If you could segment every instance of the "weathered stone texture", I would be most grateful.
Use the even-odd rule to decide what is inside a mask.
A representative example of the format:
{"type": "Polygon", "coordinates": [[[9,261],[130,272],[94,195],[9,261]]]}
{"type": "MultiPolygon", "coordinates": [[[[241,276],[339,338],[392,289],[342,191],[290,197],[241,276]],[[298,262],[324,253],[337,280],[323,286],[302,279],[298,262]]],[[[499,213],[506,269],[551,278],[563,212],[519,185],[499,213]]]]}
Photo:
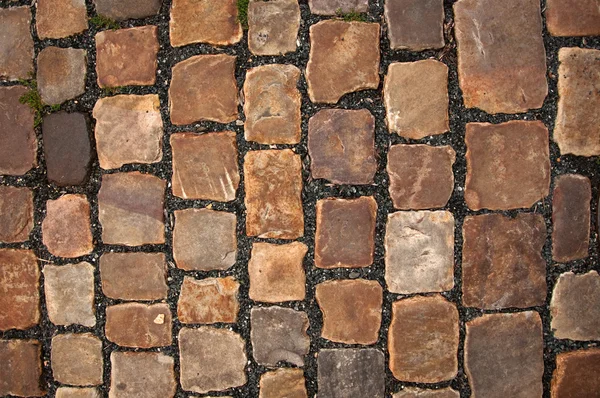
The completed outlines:
{"type": "Polygon", "coordinates": [[[55,335],[52,339],[51,348],[51,361],[53,378],[61,383],[78,386],[97,385],[102,384],[103,380],[103,360],[102,341],[97,337],[89,333],[76,334],[72,333],[55,335]]]}
{"type": "Polygon", "coordinates": [[[33,227],[33,214],[34,208],[32,191],[27,188],[21,188],[9,186],[0,186],[0,242],[10,243],[27,241],[30,233],[33,227]]]}
{"type": "Polygon", "coordinates": [[[187,324],[194,323],[208,324],[219,323],[236,323],[239,309],[238,293],[240,285],[233,277],[217,278],[209,278],[198,280],[191,277],[184,277],[177,306],[177,314],[181,323],[187,324]]]}
{"type": "Polygon", "coordinates": [[[174,358],[157,352],[123,352],[113,351],[111,354],[111,383],[108,398],[137,398],[141,397],[150,398],[171,398],[175,396],[177,385],[174,374],[174,358]]]}
{"type": "Polygon", "coordinates": [[[440,48],[444,46],[444,9],[443,0],[386,0],[385,5],[384,12],[391,49],[409,49],[415,51],[419,51],[432,48],[440,48]]]}
{"type": "Polygon", "coordinates": [[[100,393],[97,388],[86,388],[64,387],[57,388],[55,398],[101,398],[100,393]]]}
{"type": "Polygon", "coordinates": [[[88,18],[85,0],[38,0],[36,11],[36,28],[38,36],[42,39],[49,38],[56,39],[71,36],[82,32],[88,28],[88,18]]]}
{"type": "Polygon", "coordinates": [[[0,9],[0,80],[7,80],[14,81],[20,79],[28,79],[30,73],[33,73],[34,69],[33,61],[34,55],[34,45],[30,28],[32,16],[29,6],[5,8],[0,9]]]}
{"type": "Polygon", "coordinates": [[[308,397],[305,385],[305,380],[303,371],[300,369],[278,369],[278,370],[267,372],[262,375],[260,379],[260,389],[258,398],[306,398],[308,397]]]}
{"type": "Polygon", "coordinates": [[[297,39],[301,16],[298,0],[273,0],[266,2],[259,0],[250,0],[248,8],[248,46],[250,51],[256,55],[279,55],[296,51],[297,39]]]}
{"type": "Polygon", "coordinates": [[[460,398],[460,393],[450,388],[444,388],[436,390],[424,389],[408,387],[403,390],[393,395],[392,398],[460,398]]]}
{"type": "Polygon", "coordinates": [[[98,14],[109,18],[117,20],[136,19],[143,18],[155,15],[159,12],[162,2],[162,0],[93,0],[98,14]]]}
{"type": "Polygon", "coordinates": [[[597,0],[547,0],[546,5],[545,14],[548,31],[555,36],[596,36],[600,35],[600,9],[597,0]]]}
{"type": "Polygon", "coordinates": [[[336,15],[341,12],[343,14],[353,12],[363,13],[368,11],[368,0],[308,0],[311,13],[322,15],[336,15]]]}
{"type": "Polygon", "coordinates": [[[597,396],[600,389],[600,379],[598,376],[600,373],[600,349],[596,348],[560,353],[556,357],[556,369],[553,376],[551,390],[551,398],[567,398],[571,397],[590,398],[597,396]]]}
{"type": "Polygon", "coordinates": [[[108,306],[106,309],[106,316],[105,335],[108,340],[124,347],[147,348],[167,346],[171,345],[171,313],[168,304],[161,303],[148,305],[139,303],[127,303],[108,306]]]}
{"type": "MultiPolygon", "coordinates": [[[[39,284],[40,274],[36,256],[32,251],[17,249],[0,249],[0,331],[6,331],[12,329],[27,329],[36,325],[40,319],[40,305],[39,284]]],[[[4,368],[0,365],[0,374],[4,368]]],[[[0,380],[0,391],[2,385],[0,380]]]]}
{"type": "Polygon", "coordinates": [[[4,174],[11,175],[23,175],[37,165],[36,153],[37,151],[37,141],[34,130],[34,114],[31,108],[25,104],[20,104],[19,98],[27,92],[27,88],[20,86],[14,86],[10,87],[0,87],[0,109],[4,109],[0,114],[0,175],[4,174]]]}
{"type": "Polygon", "coordinates": [[[70,48],[46,47],[38,54],[37,63],[37,79],[38,91],[43,102],[50,105],[59,104],[79,96],[85,93],[86,85],[86,50],[70,48]]]}
{"type": "Polygon", "coordinates": [[[28,340],[13,339],[9,340],[0,340],[0,375],[0,396],[12,395],[24,397],[39,397],[43,396],[47,393],[42,386],[42,370],[41,355],[42,345],[36,340],[28,340]]]}

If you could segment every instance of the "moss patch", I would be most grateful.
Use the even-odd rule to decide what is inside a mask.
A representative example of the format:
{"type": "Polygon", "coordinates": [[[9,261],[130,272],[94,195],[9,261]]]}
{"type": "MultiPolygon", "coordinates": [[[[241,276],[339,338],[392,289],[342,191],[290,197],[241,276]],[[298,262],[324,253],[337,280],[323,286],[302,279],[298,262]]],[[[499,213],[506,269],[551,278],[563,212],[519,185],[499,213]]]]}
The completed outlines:
{"type": "Polygon", "coordinates": [[[238,14],[237,18],[238,22],[242,25],[243,29],[248,29],[248,12],[249,0],[237,0],[237,6],[238,14]]]}
{"type": "Polygon", "coordinates": [[[120,26],[118,22],[110,18],[101,15],[97,15],[89,19],[90,24],[95,27],[99,30],[107,29],[116,30],[120,28],[120,26]]]}

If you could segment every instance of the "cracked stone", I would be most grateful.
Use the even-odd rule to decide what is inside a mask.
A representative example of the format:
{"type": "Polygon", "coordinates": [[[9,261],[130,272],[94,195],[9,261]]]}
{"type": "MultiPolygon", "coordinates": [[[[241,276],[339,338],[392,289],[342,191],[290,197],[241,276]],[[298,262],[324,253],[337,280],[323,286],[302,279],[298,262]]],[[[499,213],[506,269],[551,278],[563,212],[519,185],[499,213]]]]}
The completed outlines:
{"type": "Polygon", "coordinates": [[[97,388],[84,388],[62,387],[57,387],[55,398],[101,398],[100,393],[97,388]]]}
{"type": "Polygon", "coordinates": [[[127,303],[108,306],[106,309],[106,317],[105,334],[107,339],[112,342],[123,347],[146,348],[170,346],[172,342],[171,331],[171,313],[168,304],[161,303],[148,305],[139,303],[127,303]],[[163,323],[154,322],[158,315],[163,315],[165,320],[163,323]]]}
{"type": "Polygon", "coordinates": [[[0,175],[23,175],[37,165],[37,141],[34,129],[34,114],[31,108],[27,105],[19,102],[20,97],[24,95],[27,91],[26,87],[18,86],[0,87],[0,109],[6,110],[0,113],[0,175]]]}
{"type": "Polygon", "coordinates": [[[444,47],[444,11],[443,0],[387,0],[385,3],[384,13],[386,22],[388,29],[388,37],[390,41],[390,47],[393,49],[409,49],[415,51],[421,51],[427,49],[436,49],[444,47]]]}
{"type": "Polygon", "coordinates": [[[113,351],[111,354],[111,382],[109,394],[109,398],[137,398],[141,397],[150,398],[173,398],[176,392],[177,386],[174,373],[174,359],[171,357],[158,352],[123,352],[113,351]]]}
{"type": "Polygon", "coordinates": [[[79,386],[98,385],[103,384],[103,358],[102,341],[97,337],[89,333],[76,334],[72,333],[55,335],[52,339],[51,350],[51,358],[52,372],[54,379],[60,383],[79,386]]]}
{"type": "MultiPolygon", "coordinates": [[[[11,329],[25,330],[38,324],[40,320],[40,303],[39,284],[40,274],[36,255],[31,250],[11,249],[0,249],[0,331],[7,331],[11,329]]],[[[0,390],[2,390],[2,384],[0,380],[0,390]]],[[[0,375],[2,370],[0,365],[0,375]]]]}
{"type": "Polygon", "coordinates": [[[368,0],[308,0],[311,13],[321,15],[338,15],[339,13],[346,14],[351,12],[364,13],[368,11],[368,0]]]}
{"type": "Polygon", "coordinates": [[[42,364],[41,360],[42,350],[41,342],[34,340],[10,339],[12,340],[0,340],[0,363],[4,364],[0,368],[0,395],[5,396],[11,395],[23,397],[38,397],[45,396],[46,392],[42,387],[42,364]]]}
{"type": "Polygon", "coordinates": [[[115,20],[138,19],[148,17],[155,15],[159,12],[162,2],[162,0],[93,0],[98,14],[115,20]]]}
{"type": "Polygon", "coordinates": [[[34,45],[30,28],[32,16],[29,6],[18,7],[4,8],[0,9],[0,80],[6,80],[13,81],[21,79],[28,79],[30,74],[34,72],[34,45]]]}
{"type": "Polygon", "coordinates": [[[9,186],[0,186],[0,242],[7,243],[13,243],[27,241],[30,233],[33,227],[33,213],[34,209],[33,198],[33,192],[27,188],[21,188],[9,186]]]}
{"type": "Polygon", "coordinates": [[[264,373],[260,378],[260,385],[259,398],[306,398],[308,397],[305,385],[305,380],[303,371],[301,369],[290,368],[286,369],[280,369],[264,373]]]}
{"type": "Polygon", "coordinates": [[[39,54],[37,60],[37,77],[38,91],[43,102],[50,105],[60,104],[66,101],[77,97],[85,93],[86,85],[86,64],[87,52],[82,49],[51,47],[46,47],[39,54]]]}
{"type": "Polygon", "coordinates": [[[82,32],[88,29],[88,21],[87,10],[85,0],[38,0],[36,10],[36,27],[37,33],[41,40],[49,38],[54,39],[65,38],[82,32]]]}
{"type": "Polygon", "coordinates": [[[600,390],[600,378],[597,377],[600,372],[600,349],[596,348],[589,349],[558,353],[556,360],[556,369],[554,373],[551,385],[551,394],[552,398],[572,397],[587,397],[591,398],[597,395],[600,390]]]}
{"type": "Polygon", "coordinates": [[[392,398],[460,398],[460,393],[450,388],[444,388],[436,390],[423,389],[410,387],[408,387],[393,395],[392,398]]]}
{"type": "Polygon", "coordinates": [[[200,280],[190,277],[184,277],[177,306],[177,314],[181,323],[191,324],[236,323],[239,309],[238,293],[240,285],[233,277],[217,278],[208,278],[200,280]]]}
{"type": "Polygon", "coordinates": [[[300,26],[300,8],[297,0],[273,0],[266,2],[258,0],[250,0],[248,7],[248,46],[250,51],[256,55],[281,55],[296,51],[298,31],[300,26]]]}
{"type": "Polygon", "coordinates": [[[545,14],[548,31],[554,36],[596,36],[600,35],[600,8],[596,0],[547,0],[545,14]]]}

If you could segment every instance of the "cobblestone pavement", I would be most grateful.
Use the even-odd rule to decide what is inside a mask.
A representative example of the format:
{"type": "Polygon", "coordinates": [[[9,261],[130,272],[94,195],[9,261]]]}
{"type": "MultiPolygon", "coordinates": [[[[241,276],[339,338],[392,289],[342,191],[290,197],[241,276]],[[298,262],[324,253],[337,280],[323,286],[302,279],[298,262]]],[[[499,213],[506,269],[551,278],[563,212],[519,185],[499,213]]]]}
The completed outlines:
{"type": "Polygon", "coordinates": [[[151,398],[187,397],[336,398],[600,398],[600,295],[598,219],[600,176],[600,4],[593,0],[0,0],[0,396],[151,398]]]}

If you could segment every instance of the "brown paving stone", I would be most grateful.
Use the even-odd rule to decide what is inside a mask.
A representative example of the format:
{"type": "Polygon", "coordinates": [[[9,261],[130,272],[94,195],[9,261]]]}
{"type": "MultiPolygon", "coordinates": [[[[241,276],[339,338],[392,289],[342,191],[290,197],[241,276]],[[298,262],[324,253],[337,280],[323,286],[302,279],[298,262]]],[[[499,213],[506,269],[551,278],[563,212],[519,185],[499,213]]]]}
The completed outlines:
{"type": "Polygon", "coordinates": [[[472,398],[501,398],[509,396],[516,398],[542,397],[543,388],[542,377],[544,372],[543,351],[542,324],[537,312],[528,311],[519,313],[505,314],[487,314],[466,323],[465,358],[465,367],[472,393],[472,398]]]}
{"type": "Polygon", "coordinates": [[[221,323],[236,323],[239,309],[238,293],[240,285],[233,277],[217,278],[209,278],[198,280],[191,277],[184,277],[177,306],[177,314],[180,322],[185,324],[196,323],[206,324],[221,323]]]}
{"type": "Polygon", "coordinates": [[[27,188],[20,188],[8,186],[0,186],[0,242],[10,243],[27,241],[30,233],[33,227],[33,194],[31,190],[27,188]]]}
{"type": "Polygon", "coordinates": [[[280,369],[264,373],[260,378],[260,385],[259,398],[306,398],[308,397],[305,385],[305,380],[303,371],[300,369],[291,369],[280,369]]]}
{"type": "Polygon", "coordinates": [[[238,91],[235,76],[235,67],[236,57],[224,54],[216,55],[201,55],[193,56],[175,65],[172,69],[172,78],[169,90],[169,109],[172,123],[176,125],[184,125],[199,121],[212,121],[222,123],[228,123],[234,121],[238,116],[238,91]]]}
{"type": "Polygon", "coordinates": [[[448,102],[448,67],[440,61],[429,59],[414,62],[400,63],[392,63],[388,68],[388,72],[384,81],[384,100],[386,111],[386,122],[389,130],[405,138],[416,139],[421,139],[428,136],[442,134],[449,130],[448,102]]]}
{"type": "Polygon", "coordinates": [[[235,214],[207,209],[185,209],[175,211],[175,225],[173,235],[173,254],[177,267],[186,271],[197,270],[207,271],[214,270],[226,270],[236,263],[237,253],[236,220],[235,214]]]}
{"type": "Polygon", "coordinates": [[[304,365],[304,356],[308,354],[310,342],[307,331],[310,322],[306,313],[287,308],[273,306],[271,307],[253,307],[250,312],[250,332],[253,356],[256,362],[260,365],[275,367],[280,361],[290,363],[300,367],[304,365]]]}
{"type": "Polygon", "coordinates": [[[86,196],[79,194],[66,194],[55,200],[48,200],[46,203],[47,210],[46,215],[42,223],[42,234],[43,242],[50,253],[56,256],[71,258],[77,257],[91,253],[94,247],[93,239],[91,230],[90,213],[90,206],[86,196]]]}
{"type": "Polygon", "coordinates": [[[0,375],[0,395],[4,396],[9,395],[22,396],[20,397],[44,396],[46,392],[41,386],[42,367],[41,360],[41,344],[36,340],[21,340],[14,339],[10,340],[0,340],[0,375]]]}
{"type": "Polygon", "coordinates": [[[297,87],[300,76],[300,70],[292,65],[263,65],[247,70],[244,86],[244,112],[246,119],[244,126],[244,133],[246,141],[253,141],[265,144],[298,144],[301,137],[301,95],[297,87]]]}
{"type": "Polygon", "coordinates": [[[314,14],[325,15],[336,15],[339,13],[345,14],[346,13],[355,12],[364,13],[368,11],[368,0],[309,0],[310,11],[314,14]]]}
{"type": "Polygon", "coordinates": [[[127,300],[152,300],[167,299],[168,287],[166,282],[167,270],[165,255],[161,253],[139,253],[106,253],[101,256],[99,266],[102,285],[102,291],[108,298],[127,300]]]}
{"type": "Polygon", "coordinates": [[[467,171],[465,193],[465,200],[469,208],[473,210],[487,209],[502,210],[528,208],[548,195],[550,183],[550,169],[548,131],[541,121],[510,121],[502,124],[470,123],[466,125],[467,171]]]}
{"type": "Polygon", "coordinates": [[[175,396],[177,386],[174,373],[174,359],[171,357],[158,352],[121,352],[113,351],[111,354],[111,384],[108,398],[137,398],[141,397],[150,398],[171,398],[175,396]]]}
{"type": "Polygon", "coordinates": [[[37,141],[34,130],[34,113],[28,105],[19,103],[19,98],[27,92],[27,88],[20,86],[14,86],[12,87],[0,87],[0,108],[6,111],[0,112],[0,174],[15,175],[20,175],[24,174],[37,165],[36,153],[37,149],[37,141]]]}
{"type": "Polygon", "coordinates": [[[370,266],[373,262],[376,216],[378,207],[374,198],[369,196],[352,199],[328,198],[317,201],[316,210],[315,259],[315,265],[320,268],[357,268],[370,266]]]}
{"type": "Polygon", "coordinates": [[[392,398],[460,398],[460,393],[450,388],[444,388],[436,390],[424,389],[408,387],[403,390],[393,395],[392,394],[392,398]]]}
{"type": "MultiPolygon", "coordinates": [[[[40,317],[40,305],[39,284],[40,274],[36,256],[32,251],[16,249],[0,249],[0,331],[6,331],[12,329],[27,329],[38,324],[40,317]]],[[[0,380],[0,391],[2,385],[0,380]]],[[[0,375],[2,370],[0,365],[0,375]]]]}
{"type": "Polygon", "coordinates": [[[249,296],[251,300],[273,303],[288,301],[304,300],[306,278],[303,264],[308,248],[304,243],[296,242],[281,245],[262,242],[255,242],[252,247],[251,256],[248,263],[249,283],[249,296]]]}
{"type": "Polygon", "coordinates": [[[378,340],[382,314],[383,290],[377,281],[358,279],[356,280],[332,280],[317,284],[315,297],[323,316],[323,326],[321,332],[321,337],[336,342],[351,344],[375,344],[378,340]]]}
{"type": "Polygon", "coordinates": [[[576,274],[569,272],[561,274],[554,288],[550,304],[551,318],[551,327],[554,333],[554,337],[561,339],[582,340],[600,340],[600,308],[598,304],[600,300],[600,277],[596,271],[591,271],[585,274],[576,274]]]}
{"type": "Polygon", "coordinates": [[[161,303],[148,305],[139,303],[127,303],[108,306],[106,309],[106,318],[105,335],[108,340],[124,347],[146,348],[167,346],[171,345],[171,313],[168,304],[161,303]]]}
{"type": "Polygon", "coordinates": [[[306,77],[308,85],[308,93],[311,101],[317,103],[336,103],[344,94],[367,89],[376,89],[379,84],[379,64],[380,58],[379,47],[380,25],[375,23],[347,22],[339,20],[326,20],[310,26],[310,55],[306,70],[306,77]]]}
{"type": "Polygon", "coordinates": [[[388,347],[390,354],[390,362],[389,366],[395,378],[404,381],[427,383],[435,383],[454,378],[458,370],[458,364],[457,355],[459,343],[459,315],[455,305],[441,296],[437,295],[428,297],[418,296],[394,302],[392,306],[392,319],[388,335],[388,347]]]}
{"type": "Polygon", "coordinates": [[[63,387],[57,388],[55,398],[101,398],[100,393],[97,388],[85,388],[63,387]]]}
{"type": "Polygon", "coordinates": [[[105,244],[118,244],[130,246],[137,246],[145,244],[161,244],[165,242],[164,231],[164,222],[163,207],[166,182],[155,176],[138,172],[104,174],[98,196],[99,218],[102,229],[102,239],[105,244]]]}
{"type": "Polygon", "coordinates": [[[600,117],[597,112],[600,105],[600,50],[573,48],[560,48],[559,53],[558,89],[559,95],[558,108],[553,139],[559,146],[561,154],[573,154],[579,156],[595,156],[600,155],[600,117]]]}
{"type": "Polygon", "coordinates": [[[492,0],[460,0],[454,4],[455,28],[458,56],[458,77],[466,108],[478,108],[491,114],[502,113],[517,113],[541,107],[548,92],[546,77],[546,56],[542,36],[542,20],[539,0],[514,0],[509,4],[492,0]]]}
{"type": "Polygon", "coordinates": [[[546,4],[545,14],[548,31],[555,36],[596,36],[600,35],[600,9],[597,0],[548,0],[546,4]]]}
{"type": "Polygon", "coordinates": [[[88,18],[85,0],[38,0],[36,11],[36,28],[38,36],[42,39],[49,38],[55,39],[68,37],[82,32],[88,29],[88,18]]]}
{"type": "Polygon", "coordinates": [[[259,0],[250,0],[248,8],[248,46],[250,51],[256,55],[280,55],[296,51],[298,32],[301,18],[298,0],[273,0],[266,2],[259,0]]]}
{"type": "Polygon", "coordinates": [[[234,200],[240,179],[239,175],[236,136],[235,132],[225,131],[226,132],[210,133],[200,135],[195,133],[179,133],[171,135],[170,140],[173,156],[173,195],[186,199],[201,199],[227,202],[234,200]]]}
{"type": "Polygon", "coordinates": [[[99,15],[105,16],[115,20],[136,19],[147,17],[155,15],[159,12],[163,0],[94,0],[96,11],[99,15]]]}
{"type": "Polygon", "coordinates": [[[302,190],[302,165],[300,157],[291,150],[285,149],[283,150],[271,150],[251,151],[246,154],[244,161],[246,220],[246,235],[264,238],[295,239],[304,235],[304,219],[301,194],[302,190]]]}
{"type": "Polygon", "coordinates": [[[30,26],[32,17],[30,8],[26,6],[21,7],[16,7],[0,9],[0,80],[10,80],[27,79],[34,70],[33,60],[34,54],[33,40],[31,35],[30,26]]]}
{"type": "Polygon", "coordinates": [[[598,376],[600,373],[600,349],[595,348],[590,349],[559,353],[556,360],[557,366],[552,379],[551,398],[592,398],[597,397],[600,390],[600,379],[598,376]]]}
{"type": "Polygon", "coordinates": [[[204,326],[197,329],[183,328],[179,331],[180,367],[180,382],[184,390],[200,393],[205,393],[209,391],[219,391],[244,385],[247,380],[245,369],[247,359],[245,351],[245,343],[241,336],[234,332],[226,329],[219,329],[204,326]]]}
{"type": "Polygon", "coordinates": [[[57,265],[46,264],[43,269],[44,279],[44,289],[49,320],[54,324],[67,326],[74,324],[92,327],[96,325],[94,302],[94,267],[85,261],[77,264],[57,265]]]}
{"type": "Polygon", "coordinates": [[[38,91],[43,102],[50,105],[59,104],[79,96],[85,93],[86,85],[86,51],[82,49],[51,47],[46,47],[39,54],[37,60],[37,77],[38,91]]]}
{"type": "Polygon", "coordinates": [[[89,333],[77,334],[70,333],[56,335],[52,338],[51,351],[51,361],[53,378],[60,383],[79,386],[96,385],[102,384],[103,380],[103,360],[102,341],[97,337],[89,333]]]}
{"type": "Polygon", "coordinates": [[[95,135],[100,167],[107,169],[117,168],[129,163],[153,163],[162,160],[162,149],[163,127],[160,111],[159,97],[155,94],[147,95],[119,95],[111,97],[100,98],[96,103],[93,110],[93,116],[96,120],[95,135]]]}
{"type": "Polygon", "coordinates": [[[326,109],[318,112],[309,120],[308,135],[308,148],[311,161],[311,176],[316,179],[323,178],[337,184],[372,184],[377,167],[377,162],[374,143],[375,118],[367,109],[358,110],[326,109]]]}
{"type": "Polygon", "coordinates": [[[385,276],[387,287],[390,292],[405,294],[448,291],[454,287],[454,218],[451,212],[445,211],[415,211],[391,213],[388,217],[385,239],[385,276]]]}
{"type": "Polygon", "coordinates": [[[419,51],[432,48],[436,49],[444,46],[444,11],[443,0],[386,0],[384,10],[390,44],[391,49],[409,49],[415,51],[419,51]]]}

